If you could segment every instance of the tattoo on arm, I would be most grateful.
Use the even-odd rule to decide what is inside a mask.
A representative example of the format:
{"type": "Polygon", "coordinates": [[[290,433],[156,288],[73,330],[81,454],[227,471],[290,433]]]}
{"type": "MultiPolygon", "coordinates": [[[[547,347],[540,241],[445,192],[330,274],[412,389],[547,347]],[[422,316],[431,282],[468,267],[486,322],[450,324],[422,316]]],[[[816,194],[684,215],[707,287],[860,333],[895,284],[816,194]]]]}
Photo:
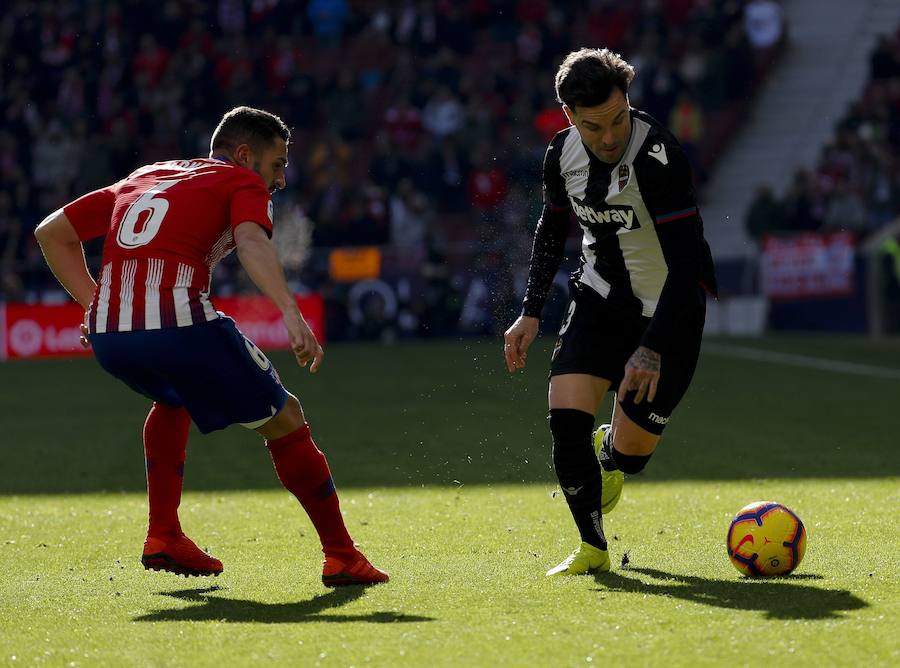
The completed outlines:
{"type": "Polygon", "coordinates": [[[660,354],[649,349],[643,346],[639,346],[628,362],[629,366],[644,372],[659,373],[661,364],[661,358],[660,354]]]}

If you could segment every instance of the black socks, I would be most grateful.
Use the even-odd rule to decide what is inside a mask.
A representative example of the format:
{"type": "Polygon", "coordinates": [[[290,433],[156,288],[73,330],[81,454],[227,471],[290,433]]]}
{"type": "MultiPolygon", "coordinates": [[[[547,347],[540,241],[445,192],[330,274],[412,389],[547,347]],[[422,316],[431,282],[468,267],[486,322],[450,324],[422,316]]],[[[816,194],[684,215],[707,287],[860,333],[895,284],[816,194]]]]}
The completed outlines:
{"type": "Polygon", "coordinates": [[[603,440],[603,444],[600,456],[600,462],[604,470],[609,471],[620,470],[624,473],[633,475],[643,470],[652,455],[626,455],[611,446],[611,432],[609,429],[604,436],[603,440]]]}
{"type": "Polygon", "coordinates": [[[603,530],[601,510],[602,481],[600,464],[593,449],[592,436],[594,424],[594,415],[575,409],[550,409],[549,421],[553,442],[553,461],[558,480],[583,541],[603,550],[608,548],[603,530]]]}

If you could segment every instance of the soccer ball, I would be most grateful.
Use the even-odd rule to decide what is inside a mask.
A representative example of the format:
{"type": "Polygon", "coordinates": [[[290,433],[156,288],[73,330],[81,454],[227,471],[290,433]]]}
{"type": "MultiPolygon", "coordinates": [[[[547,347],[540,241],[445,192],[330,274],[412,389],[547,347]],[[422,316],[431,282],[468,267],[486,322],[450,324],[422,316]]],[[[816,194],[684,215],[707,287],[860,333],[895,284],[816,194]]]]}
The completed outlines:
{"type": "Polygon", "coordinates": [[[753,576],[773,576],[786,575],[795,569],[804,556],[806,544],[806,530],[798,516],[786,506],[776,502],[754,502],[742,508],[732,520],[727,533],[726,546],[730,561],[742,574],[753,576]]]}

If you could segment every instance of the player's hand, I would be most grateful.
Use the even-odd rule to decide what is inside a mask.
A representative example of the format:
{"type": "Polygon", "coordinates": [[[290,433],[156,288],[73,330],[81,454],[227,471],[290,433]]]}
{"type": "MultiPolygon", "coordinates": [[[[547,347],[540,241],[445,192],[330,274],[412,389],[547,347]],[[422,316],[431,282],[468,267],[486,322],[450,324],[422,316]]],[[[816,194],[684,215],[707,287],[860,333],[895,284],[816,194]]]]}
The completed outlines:
{"type": "Polygon", "coordinates": [[[539,318],[521,315],[505,333],[504,338],[504,355],[509,373],[525,367],[527,355],[527,350],[536,337],[539,329],[539,318]]]}
{"type": "Polygon", "coordinates": [[[90,347],[89,334],[89,328],[87,322],[88,314],[89,313],[85,312],[84,320],[80,326],[80,331],[81,333],[79,339],[80,344],[86,349],[90,347]]]}
{"type": "Polygon", "coordinates": [[[623,401],[626,393],[631,390],[636,392],[633,400],[635,404],[641,403],[646,396],[648,402],[652,402],[655,398],[660,375],[661,361],[660,354],[640,345],[626,363],[625,372],[617,393],[617,400],[623,401]]]}
{"type": "Polygon", "coordinates": [[[298,311],[284,313],[284,321],[288,331],[291,348],[297,360],[299,366],[306,367],[308,363],[310,373],[316,373],[324,357],[324,351],[306,321],[298,311]]]}

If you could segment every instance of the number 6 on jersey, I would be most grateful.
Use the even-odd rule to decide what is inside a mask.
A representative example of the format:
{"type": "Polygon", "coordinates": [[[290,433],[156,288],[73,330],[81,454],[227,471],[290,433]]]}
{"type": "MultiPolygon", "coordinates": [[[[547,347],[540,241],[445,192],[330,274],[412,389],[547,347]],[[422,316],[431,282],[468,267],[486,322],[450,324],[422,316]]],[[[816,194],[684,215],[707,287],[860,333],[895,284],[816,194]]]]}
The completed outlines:
{"type": "Polygon", "coordinates": [[[178,180],[163,180],[147,191],[130,205],[118,229],[117,242],[121,247],[128,249],[136,248],[147,244],[155,237],[158,232],[169,207],[169,202],[158,195],[178,182],[178,180]],[[138,223],[144,218],[142,229],[138,230],[138,223]],[[144,212],[150,212],[147,216],[143,217],[144,212]]]}

